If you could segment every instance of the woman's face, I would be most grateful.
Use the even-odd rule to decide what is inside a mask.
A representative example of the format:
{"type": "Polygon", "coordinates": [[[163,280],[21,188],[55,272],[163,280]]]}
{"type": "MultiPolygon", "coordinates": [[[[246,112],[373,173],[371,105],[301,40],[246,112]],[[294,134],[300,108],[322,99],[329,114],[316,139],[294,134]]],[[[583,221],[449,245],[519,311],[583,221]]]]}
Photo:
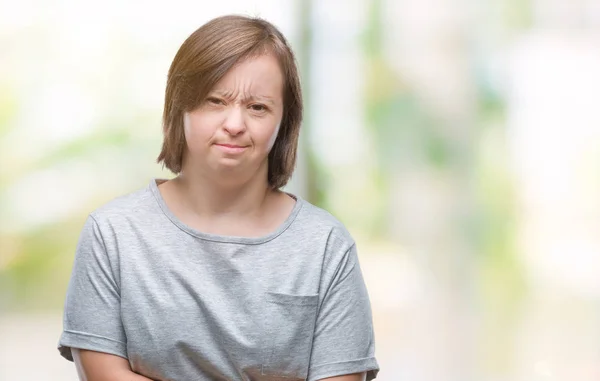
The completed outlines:
{"type": "Polygon", "coordinates": [[[283,76],[277,59],[270,53],[243,61],[233,68],[217,83],[200,106],[194,110],[184,114],[184,129],[187,148],[184,160],[184,172],[187,167],[194,171],[198,170],[212,174],[221,174],[229,172],[251,176],[260,168],[267,165],[267,157],[276,139],[283,112],[283,76]]]}

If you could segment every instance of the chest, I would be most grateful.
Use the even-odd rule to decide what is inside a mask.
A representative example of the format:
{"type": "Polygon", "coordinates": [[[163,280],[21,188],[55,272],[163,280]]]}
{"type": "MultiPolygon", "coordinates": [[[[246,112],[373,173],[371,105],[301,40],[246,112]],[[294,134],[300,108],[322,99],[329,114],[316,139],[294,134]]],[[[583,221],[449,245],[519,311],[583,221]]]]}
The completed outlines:
{"type": "Polygon", "coordinates": [[[318,278],[311,269],[311,261],[281,260],[290,253],[243,249],[214,245],[186,246],[184,251],[176,247],[148,249],[146,260],[122,264],[121,275],[122,318],[127,341],[128,356],[133,369],[152,378],[162,380],[198,379],[216,380],[301,380],[306,377],[319,302],[318,289],[318,278]]]}

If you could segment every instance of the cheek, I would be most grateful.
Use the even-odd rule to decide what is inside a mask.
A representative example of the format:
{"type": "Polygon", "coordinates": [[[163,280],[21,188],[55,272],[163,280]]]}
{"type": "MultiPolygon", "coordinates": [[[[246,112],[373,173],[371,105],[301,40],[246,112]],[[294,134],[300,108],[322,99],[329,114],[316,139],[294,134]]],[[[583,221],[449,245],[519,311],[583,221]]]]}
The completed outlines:
{"type": "Polygon", "coordinates": [[[206,127],[210,126],[210,122],[205,116],[197,115],[186,113],[184,116],[184,121],[183,125],[184,129],[184,134],[185,138],[188,148],[194,150],[195,147],[201,146],[204,141],[210,138],[211,134],[210,129],[206,127]]]}
{"type": "Polygon", "coordinates": [[[277,138],[281,123],[278,123],[271,135],[268,139],[267,146],[268,151],[270,151],[272,148],[277,138]]]}

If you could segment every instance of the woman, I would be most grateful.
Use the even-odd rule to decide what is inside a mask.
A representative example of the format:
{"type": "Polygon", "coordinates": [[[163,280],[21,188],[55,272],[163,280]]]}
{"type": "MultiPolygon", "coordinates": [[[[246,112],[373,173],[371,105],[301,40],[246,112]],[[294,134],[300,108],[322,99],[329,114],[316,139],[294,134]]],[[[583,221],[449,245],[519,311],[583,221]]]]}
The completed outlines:
{"type": "Polygon", "coordinates": [[[152,180],[147,188],[114,200],[91,213],[80,236],[65,305],[64,328],[59,344],[60,354],[76,363],[80,379],[93,381],[194,380],[317,380],[356,381],[374,379],[379,369],[374,354],[374,342],[370,304],[357,258],[355,243],[343,225],[326,212],[293,195],[281,191],[293,172],[302,113],[302,98],[294,56],[282,34],[270,22],[235,15],[213,19],[193,33],[181,46],[169,70],[164,111],[164,142],[158,160],[178,176],[171,180],[152,180]]]}

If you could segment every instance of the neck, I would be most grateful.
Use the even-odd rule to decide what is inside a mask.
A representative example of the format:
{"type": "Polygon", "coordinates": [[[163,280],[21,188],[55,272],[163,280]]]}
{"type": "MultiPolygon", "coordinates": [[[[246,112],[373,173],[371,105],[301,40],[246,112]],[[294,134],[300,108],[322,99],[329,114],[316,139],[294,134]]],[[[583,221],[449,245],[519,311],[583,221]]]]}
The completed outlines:
{"type": "Polygon", "coordinates": [[[225,180],[218,180],[204,175],[199,171],[183,171],[173,180],[173,185],[182,197],[182,202],[196,214],[209,217],[227,214],[240,216],[258,214],[269,195],[273,192],[268,185],[267,176],[267,165],[263,165],[258,171],[248,178],[238,177],[237,181],[225,180]]]}

